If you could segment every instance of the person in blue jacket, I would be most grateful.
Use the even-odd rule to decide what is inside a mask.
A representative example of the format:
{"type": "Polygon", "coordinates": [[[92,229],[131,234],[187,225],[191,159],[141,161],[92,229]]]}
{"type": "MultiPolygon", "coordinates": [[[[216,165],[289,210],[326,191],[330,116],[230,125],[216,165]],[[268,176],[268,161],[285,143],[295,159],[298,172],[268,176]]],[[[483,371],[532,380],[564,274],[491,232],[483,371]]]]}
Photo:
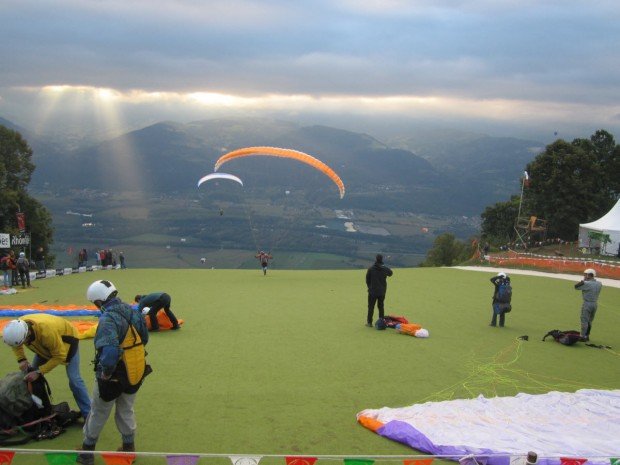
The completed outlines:
{"type": "Polygon", "coordinates": [[[112,282],[105,280],[99,280],[92,283],[87,290],[87,299],[102,310],[94,340],[96,355],[95,363],[96,381],[94,386],[90,411],[83,428],[83,441],[76,462],[85,465],[94,465],[94,450],[100,435],[114,407],[115,411],[114,417],[117,428],[121,436],[122,444],[118,451],[129,452],[135,451],[134,439],[137,427],[134,406],[136,396],[144,378],[150,371],[144,358],[124,357],[127,352],[135,349],[145,354],[144,347],[148,342],[149,336],[145,320],[142,314],[132,309],[130,305],[123,302],[118,296],[118,291],[112,282]],[[123,342],[130,332],[138,343],[129,348],[122,349],[123,342]],[[131,373],[135,372],[136,368],[141,368],[142,376],[134,384],[131,380],[131,373]]]}

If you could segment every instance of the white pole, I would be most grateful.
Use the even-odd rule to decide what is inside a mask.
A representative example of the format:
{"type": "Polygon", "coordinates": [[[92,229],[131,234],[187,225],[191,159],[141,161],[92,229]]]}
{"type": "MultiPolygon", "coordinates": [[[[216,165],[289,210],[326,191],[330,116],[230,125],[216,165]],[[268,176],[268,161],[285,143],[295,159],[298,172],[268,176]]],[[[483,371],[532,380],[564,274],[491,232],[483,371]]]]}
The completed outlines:
{"type": "Polygon", "coordinates": [[[519,206],[518,210],[517,223],[518,223],[520,217],[521,211],[522,202],[523,196],[524,191],[525,177],[523,177],[522,182],[520,198],[519,206]]]}
{"type": "Polygon", "coordinates": [[[517,218],[515,224],[514,228],[516,232],[518,237],[524,245],[525,247],[525,242],[522,237],[518,229],[519,219],[520,219],[521,211],[523,196],[524,191],[525,177],[523,177],[522,182],[521,190],[520,199],[517,218]]]}

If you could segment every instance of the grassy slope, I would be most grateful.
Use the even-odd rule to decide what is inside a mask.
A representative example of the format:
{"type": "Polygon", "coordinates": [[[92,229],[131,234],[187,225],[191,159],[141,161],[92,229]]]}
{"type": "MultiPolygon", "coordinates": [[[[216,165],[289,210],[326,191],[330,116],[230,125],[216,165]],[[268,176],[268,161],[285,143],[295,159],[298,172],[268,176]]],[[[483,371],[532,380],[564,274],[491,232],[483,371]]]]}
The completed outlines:
{"type": "MultiPolygon", "coordinates": [[[[397,269],[389,282],[386,312],[401,315],[428,328],[431,337],[425,340],[364,327],[366,298],[363,271],[272,271],[264,278],[259,270],[130,270],[89,273],[37,282],[37,288],[14,296],[0,297],[0,304],[27,304],[46,300],[48,304],[85,303],[85,289],[96,278],[111,278],[127,301],[137,292],[165,290],[173,296],[173,311],[187,322],[182,331],[152,334],[148,356],[155,371],[140,391],[136,407],[139,425],[137,443],[140,450],[178,452],[287,454],[408,454],[409,448],[384,439],[356,424],[356,413],[366,408],[406,406],[423,400],[484,395],[513,395],[519,392],[541,393],[551,390],[573,391],[582,387],[620,389],[620,356],[582,345],[568,348],[541,338],[549,329],[578,329],[580,296],[569,281],[514,275],[514,304],[505,329],[487,327],[490,318],[491,274],[450,269],[397,269]],[[516,337],[527,334],[531,340],[518,344],[516,337]],[[494,357],[500,362],[517,359],[506,367],[492,361],[494,357]]],[[[592,342],[620,348],[619,289],[604,288],[592,336],[592,342]]],[[[28,447],[74,448],[82,441],[80,428],[74,428],[50,443],[31,443],[28,447]]],[[[68,399],[73,404],[63,369],[57,369],[50,376],[56,402],[68,399]]],[[[91,339],[81,345],[82,373],[90,389],[93,384],[91,339]]],[[[100,440],[99,449],[113,449],[120,441],[111,418],[100,440]]],[[[6,347],[0,361],[3,373],[17,367],[6,347]]],[[[141,459],[141,463],[164,463],[163,459],[141,459]]]]}

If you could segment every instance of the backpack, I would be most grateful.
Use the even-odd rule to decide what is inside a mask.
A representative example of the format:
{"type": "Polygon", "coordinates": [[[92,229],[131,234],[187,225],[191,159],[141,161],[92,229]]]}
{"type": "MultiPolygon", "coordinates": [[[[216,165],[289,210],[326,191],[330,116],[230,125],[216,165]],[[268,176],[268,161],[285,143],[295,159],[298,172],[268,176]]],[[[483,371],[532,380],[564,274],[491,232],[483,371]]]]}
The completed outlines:
{"type": "Polygon", "coordinates": [[[28,271],[29,265],[28,260],[25,258],[19,258],[17,261],[17,267],[18,271],[23,272],[28,271]]]}
{"type": "MultiPolygon", "coordinates": [[[[123,393],[133,394],[138,391],[145,377],[153,372],[151,366],[146,363],[146,352],[144,344],[139,333],[128,319],[129,326],[121,344],[122,351],[122,355],[110,380],[97,379],[101,399],[107,402],[109,402],[119,397],[123,393]]],[[[98,360],[95,364],[95,369],[98,364],[98,360]]]]}
{"type": "Polygon", "coordinates": [[[24,372],[13,372],[0,379],[0,446],[11,446],[24,444],[33,439],[37,440],[53,438],[64,432],[64,425],[74,421],[80,416],[79,412],[72,412],[71,420],[64,419],[62,424],[57,422],[56,406],[52,406],[50,397],[51,391],[46,379],[41,375],[33,383],[28,383],[23,380],[24,372]]]}
{"type": "Polygon", "coordinates": [[[390,328],[396,328],[397,325],[402,324],[408,324],[409,322],[404,316],[400,316],[388,315],[389,316],[385,316],[384,321],[387,327],[390,328]]]}
{"type": "Polygon", "coordinates": [[[499,303],[509,304],[511,302],[512,292],[512,288],[509,282],[505,282],[500,283],[498,287],[497,293],[496,300],[499,303]]]}
{"type": "Polygon", "coordinates": [[[124,363],[128,381],[131,386],[139,385],[145,376],[146,364],[146,354],[145,347],[137,330],[130,324],[127,332],[121,346],[123,350],[121,359],[124,363]]]}
{"type": "Polygon", "coordinates": [[[569,346],[574,344],[581,340],[580,332],[575,330],[559,331],[561,330],[551,330],[542,338],[543,342],[548,336],[552,336],[556,342],[569,346]]]}
{"type": "Polygon", "coordinates": [[[3,271],[5,271],[9,269],[8,262],[8,257],[3,257],[0,261],[0,269],[3,271]]]}

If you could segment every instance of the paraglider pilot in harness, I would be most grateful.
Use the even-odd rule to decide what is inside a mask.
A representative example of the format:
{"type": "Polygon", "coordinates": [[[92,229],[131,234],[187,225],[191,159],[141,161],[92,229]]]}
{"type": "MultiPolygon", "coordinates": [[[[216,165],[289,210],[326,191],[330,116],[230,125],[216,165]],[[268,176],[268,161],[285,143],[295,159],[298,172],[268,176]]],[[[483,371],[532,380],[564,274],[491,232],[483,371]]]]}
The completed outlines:
{"type": "Polygon", "coordinates": [[[87,299],[100,309],[101,313],[94,340],[96,355],[95,363],[96,379],[93,390],[91,410],[83,429],[83,443],[76,462],[85,465],[94,465],[94,457],[92,453],[108,418],[115,406],[115,422],[122,439],[122,446],[118,449],[125,452],[135,451],[134,439],[137,426],[134,408],[135,398],[145,376],[151,372],[150,366],[146,364],[145,346],[149,339],[146,322],[143,315],[118,298],[117,290],[112,282],[105,280],[99,280],[92,283],[87,290],[87,299]]]}
{"type": "Polygon", "coordinates": [[[258,258],[261,264],[262,270],[263,270],[263,274],[266,275],[268,266],[268,261],[274,257],[269,253],[267,253],[263,251],[259,251],[255,256],[255,258],[258,258]]]}

